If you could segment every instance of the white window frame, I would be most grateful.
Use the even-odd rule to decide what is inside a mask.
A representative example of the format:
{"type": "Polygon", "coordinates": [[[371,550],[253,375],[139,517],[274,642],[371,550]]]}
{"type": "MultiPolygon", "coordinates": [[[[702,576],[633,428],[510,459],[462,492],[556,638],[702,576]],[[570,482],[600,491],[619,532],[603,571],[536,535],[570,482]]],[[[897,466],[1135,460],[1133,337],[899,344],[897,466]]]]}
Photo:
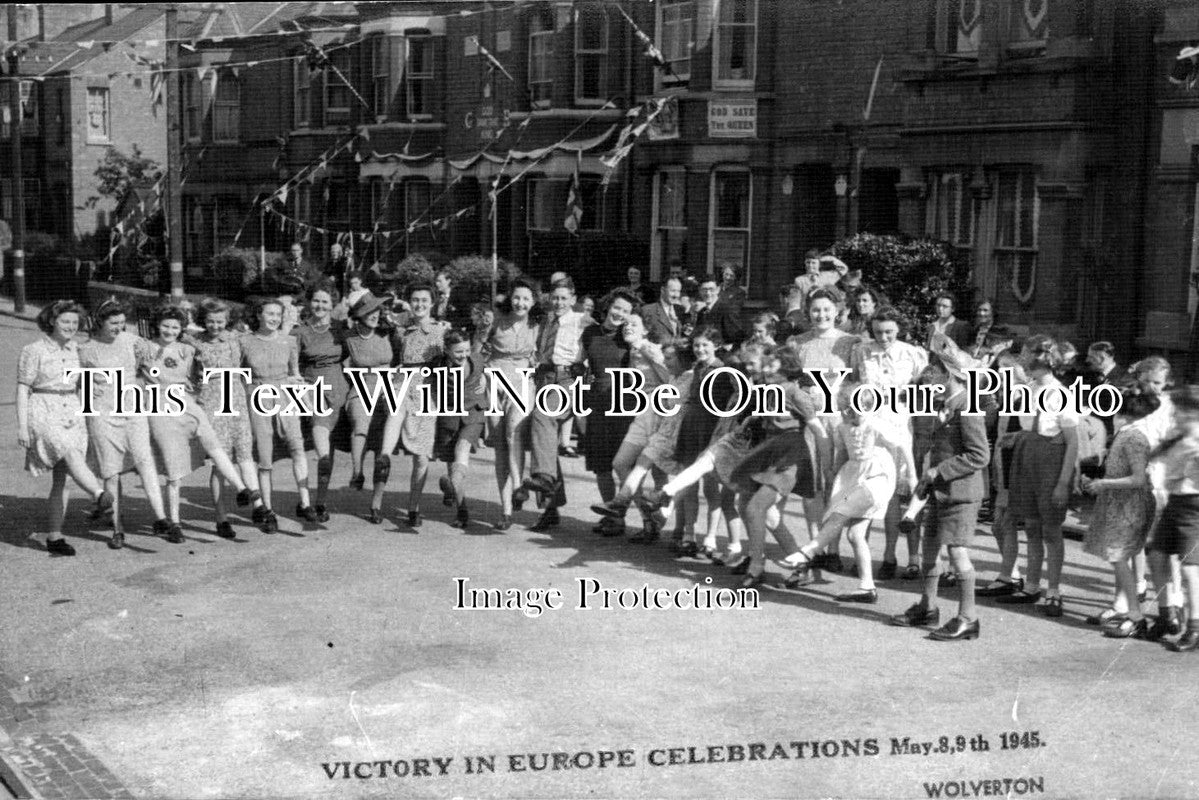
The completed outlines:
{"type": "Polygon", "coordinates": [[[610,24],[606,6],[599,2],[585,2],[578,5],[575,10],[574,27],[574,103],[578,106],[604,106],[608,101],[608,90],[610,39],[610,24]],[[581,46],[580,35],[582,29],[581,18],[584,13],[598,13],[602,19],[602,47],[594,49],[587,49],[581,46]],[[584,59],[595,59],[599,65],[598,84],[598,95],[594,97],[585,96],[582,92],[583,72],[581,68],[584,59]]]}
{"type": "Polygon", "coordinates": [[[552,104],[553,82],[554,40],[556,30],[552,23],[548,29],[542,29],[544,18],[539,12],[531,17],[528,39],[528,89],[533,109],[549,108],[552,104]],[[537,69],[538,59],[544,60],[543,69],[537,69]]]}
{"type": "Polygon", "coordinates": [[[330,66],[323,71],[324,76],[322,100],[323,123],[325,127],[336,125],[346,125],[350,124],[352,92],[352,64],[351,49],[342,48],[329,54],[330,66]],[[345,87],[345,106],[330,106],[330,89],[345,87]],[[338,60],[344,63],[338,64],[338,60]]]}
{"type": "Polygon", "coordinates": [[[434,38],[429,33],[413,33],[405,36],[405,60],[404,71],[406,116],[411,120],[430,120],[434,118],[431,108],[435,76],[435,51],[434,38]],[[413,42],[421,43],[426,48],[427,70],[415,73],[412,68],[413,42]],[[414,98],[413,86],[421,86],[422,95],[427,108],[418,112],[413,110],[414,98]]]}
{"type": "Polygon", "coordinates": [[[715,244],[718,231],[743,232],[745,237],[743,264],[741,268],[743,285],[748,286],[750,282],[752,248],[753,202],[753,174],[747,167],[731,166],[718,166],[711,171],[709,182],[709,198],[707,264],[707,272],[709,276],[716,275],[715,252],[715,244]],[[748,199],[748,209],[746,227],[740,228],[717,227],[717,185],[720,175],[738,174],[747,176],[748,199]]]}
{"type": "Polygon", "coordinates": [[[712,72],[714,89],[753,89],[756,81],[759,56],[758,49],[758,38],[759,0],[744,0],[748,3],[752,3],[752,23],[722,23],[719,18],[720,9],[727,6],[722,4],[713,9],[715,16],[712,22],[713,27],[712,48],[712,72]],[[750,41],[752,53],[749,76],[742,78],[720,78],[720,63],[722,31],[727,27],[739,27],[751,29],[750,41]]]}
{"type": "Polygon", "coordinates": [[[86,130],[86,140],[88,144],[110,144],[112,139],[111,93],[109,87],[89,86],[86,91],[86,108],[85,112],[86,130]],[[93,93],[103,98],[103,130],[97,134],[93,129],[91,118],[92,114],[92,101],[93,93]]]}
{"type": "Polygon", "coordinates": [[[312,119],[312,79],[305,59],[298,59],[293,62],[293,128],[300,128],[309,127],[312,119]]]}
{"type": "MultiPolygon", "coordinates": [[[[959,50],[958,43],[960,8],[961,0],[939,0],[936,7],[936,19],[934,39],[935,50],[938,54],[958,59],[973,60],[978,59],[978,48],[971,50],[959,50]]],[[[978,23],[980,40],[986,36],[986,19],[980,16],[978,23]]]]}
{"type": "Polygon", "coordinates": [[[995,233],[991,256],[997,268],[1009,267],[1011,272],[1010,286],[1013,294],[1019,299],[1020,281],[1019,267],[1023,256],[1030,256],[1031,260],[1028,267],[1029,295],[1036,290],[1034,281],[1039,254],[1040,200],[1037,172],[1031,168],[1003,168],[994,173],[992,195],[995,206],[995,233]],[[1014,221],[1013,229],[1017,243],[1001,244],[1001,232],[1003,223],[1000,191],[1003,177],[1016,176],[1015,203],[1013,207],[1014,221]],[[1021,220],[1023,213],[1024,193],[1022,189],[1026,183],[1031,183],[1033,207],[1031,213],[1031,243],[1023,241],[1021,237],[1021,220]]]}
{"type": "MultiPolygon", "coordinates": [[[[691,62],[694,56],[697,4],[696,0],[675,0],[671,2],[659,2],[655,4],[656,14],[655,21],[656,43],[664,58],[672,66],[672,74],[666,75],[660,70],[656,70],[656,85],[660,88],[664,86],[685,85],[689,82],[691,73],[691,62]],[[679,14],[678,22],[689,20],[689,32],[685,46],[686,57],[670,58],[673,54],[669,52],[665,37],[668,28],[665,17],[668,9],[686,9],[690,9],[689,15],[679,14]],[[685,62],[689,65],[684,73],[673,66],[685,62]]],[[[672,29],[682,25],[673,25],[672,29]]]]}
{"type": "Polygon", "coordinates": [[[664,257],[663,238],[665,232],[681,231],[685,238],[689,229],[687,225],[686,208],[687,172],[683,166],[667,166],[657,170],[653,176],[652,209],[652,228],[650,273],[649,280],[657,282],[664,280],[669,276],[664,272],[663,255],[664,257]],[[678,175],[682,178],[684,226],[668,226],[662,224],[660,215],[662,206],[661,197],[663,180],[666,175],[678,175]]]}
{"type": "Polygon", "coordinates": [[[389,116],[391,111],[392,99],[390,65],[390,55],[391,43],[388,37],[384,35],[373,36],[369,41],[371,45],[371,98],[374,115],[377,122],[384,122],[389,116]]]}
{"type": "Polygon", "coordinates": [[[213,92],[212,119],[212,141],[220,143],[237,143],[240,139],[240,113],[241,91],[240,78],[235,69],[222,69],[217,74],[216,86],[213,92]],[[231,99],[227,97],[222,99],[220,94],[223,88],[227,91],[229,86],[234,86],[236,90],[235,96],[231,99]],[[220,130],[221,116],[226,116],[226,130],[220,130]]]}

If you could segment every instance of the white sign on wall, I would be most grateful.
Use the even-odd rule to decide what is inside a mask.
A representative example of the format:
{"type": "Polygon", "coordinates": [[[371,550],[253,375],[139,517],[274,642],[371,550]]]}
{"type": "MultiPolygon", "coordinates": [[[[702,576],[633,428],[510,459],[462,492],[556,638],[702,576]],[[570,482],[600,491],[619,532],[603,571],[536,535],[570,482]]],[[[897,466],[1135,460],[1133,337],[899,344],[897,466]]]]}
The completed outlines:
{"type": "Polygon", "coordinates": [[[708,110],[708,136],[715,138],[756,138],[757,99],[739,99],[737,100],[710,100],[708,110]]]}

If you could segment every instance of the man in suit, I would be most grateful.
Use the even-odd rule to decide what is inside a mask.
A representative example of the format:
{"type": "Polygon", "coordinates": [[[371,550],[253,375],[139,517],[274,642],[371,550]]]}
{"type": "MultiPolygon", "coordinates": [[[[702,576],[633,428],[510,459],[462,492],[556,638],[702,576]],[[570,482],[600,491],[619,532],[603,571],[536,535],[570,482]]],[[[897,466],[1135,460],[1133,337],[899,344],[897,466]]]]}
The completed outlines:
{"type": "Polygon", "coordinates": [[[719,331],[724,349],[732,349],[739,345],[745,337],[740,321],[730,306],[720,301],[720,289],[716,279],[710,276],[703,279],[699,287],[699,295],[702,306],[696,314],[694,330],[697,332],[708,327],[715,327],[719,331]]]}
{"type": "Polygon", "coordinates": [[[923,595],[919,603],[891,618],[892,624],[909,627],[938,625],[941,611],[935,605],[941,572],[939,554],[942,546],[946,546],[958,577],[959,605],[957,616],[930,633],[930,639],[945,641],[977,638],[980,630],[975,610],[976,573],[969,557],[969,549],[976,525],[979,509],[987,491],[985,475],[990,453],[983,416],[966,416],[965,370],[978,367],[977,363],[949,341],[945,334],[938,334],[933,340],[935,359],[921,375],[921,382],[944,385],[945,391],[937,397],[938,413],[937,417],[915,417],[922,423],[916,432],[916,452],[918,468],[924,467],[915,495],[927,499],[922,547],[923,595]]]}
{"type": "Polygon", "coordinates": [[[1132,385],[1134,379],[1116,361],[1113,344],[1104,340],[1092,344],[1088,349],[1086,360],[1090,372],[1086,377],[1087,383],[1093,386],[1107,384],[1112,385],[1119,389],[1124,389],[1132,385]]]}
{"type": "Polygon", "coordinates": [[[642,307],[641,314],[646,327],[648,338],[655,343],[664,344],[672,342],[683,335],[683,330],[685,311],[680,303],[682,292],[682,282],[675,278],[669,278],[661,287],[658,301],[642,307]]]}
{"type": "Polygon", "coordinates": [[[433,315],[435,319],[449,322],[454,329],[467,330],[471,324],[469,305],[461,302],[461,298],[453,294],[452,279],[447,269],[441,269],[435,275],[434,284],[437,295],[434,305],[433,315]]]}

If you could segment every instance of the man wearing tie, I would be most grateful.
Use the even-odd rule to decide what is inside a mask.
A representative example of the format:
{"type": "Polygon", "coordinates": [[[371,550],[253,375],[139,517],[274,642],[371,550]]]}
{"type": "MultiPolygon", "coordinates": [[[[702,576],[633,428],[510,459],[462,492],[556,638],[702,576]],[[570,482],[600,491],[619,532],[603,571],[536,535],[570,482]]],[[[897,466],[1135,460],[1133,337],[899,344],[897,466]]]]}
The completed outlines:
{"type": "MultiPolygon", "coordinates": [[[[554,282],[550,295],[550,314],[542,325],[539,336],[534,378],[537,390],[551,383],[567,388],[575,378],[582,374],[583,351],[581,344],[582,330],[592,322],[588,316],[575,310],[575,286],[569,277],[554,282]]],[[[529,530],[543,531],[560,524],[559,508],[566,501],[559,458],[559,428],[569,415],[549,416],[535,408],[530,416],[531,456],[531,475],[518,490],[518,494],[539,493],[545,512],[529,530]]]]}
{"type": "Polygon", "coordinates": [[[679,304],[682,293],[682,282],[676,278],[669,278],[661,288],[658,302],[644,306],[640,312],[647,330],[647,337],[655,343],[662,344],[670,343],[682,336],[684,308],[679,304]]]}

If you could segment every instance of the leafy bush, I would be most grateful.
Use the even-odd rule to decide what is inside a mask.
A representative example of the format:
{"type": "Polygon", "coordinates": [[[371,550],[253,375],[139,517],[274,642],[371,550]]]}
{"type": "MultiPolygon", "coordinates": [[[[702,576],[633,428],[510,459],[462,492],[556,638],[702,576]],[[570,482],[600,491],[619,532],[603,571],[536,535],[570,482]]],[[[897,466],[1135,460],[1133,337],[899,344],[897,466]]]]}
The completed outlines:
{"type": "Polygon", "coordinates": [[[954,263],[950,248],[946,243],[932,240],[890,235],[884,236],[863,233],[839,241],[829,251],[852,269],[861,269],[863,283],[877,289],[912,322],[915,334],[922,335],[933,314],[934,297],[944,291],[952,292],[958,300],[959,317],[965,315],[973,297],[968,265],[954,263]]]}
{"type": "MultiPolygon", "coordinates": [[[[473,255],[459,257],[450,262],[447,268],[454,288],[455,295],[470,303],[490,301],[492,274],[492,259],[486,256],[473,255]]],[[[522,273],[511,261],[500,259],[498,262],[497,285],[499,293],[506,293],[508,285],[522,273]]]]}
{"type": "MultiPolygon", "coordinates": [[[[261,277],[260,260],[260,251],[256,249],[228,247],[211,258],[211,271],[214,281],[214,291],[221,296],[230,299],[240,299],[257,288],[261,277]]],[[[287,253],[275,252],[266,252],[266,265],[268,270],[283,263],[287,257],[287,253]]]]}

